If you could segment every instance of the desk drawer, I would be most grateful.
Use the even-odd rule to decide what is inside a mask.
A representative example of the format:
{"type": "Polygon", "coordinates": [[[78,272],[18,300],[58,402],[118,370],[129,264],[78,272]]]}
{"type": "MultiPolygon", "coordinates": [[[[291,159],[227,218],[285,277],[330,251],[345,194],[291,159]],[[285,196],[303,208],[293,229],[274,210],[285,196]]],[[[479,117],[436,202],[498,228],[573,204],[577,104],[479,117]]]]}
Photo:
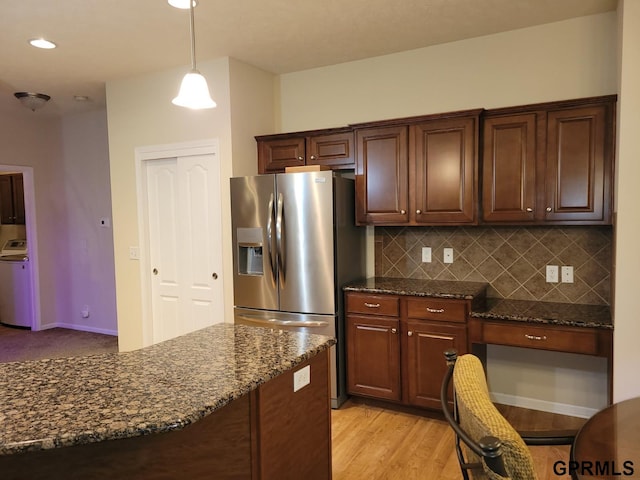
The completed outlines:
{"type": "Polygon", "coordinates": [[[466,322],[467,308],[467,302],[463,300],[454,300],[435,298],[407,298],[407,317],[409,318],[451,322],[466,322]]]}
{"type": "Polygon", "coordinates": [[[598,336],[595,331],[576,328],[536,326],[524,323],[520,324],[512,324],[483,322],[482,329],[482,338],[484,343],[523,347],[592,355],[598,355],[598,336]]]}
{"type": "Polygon", "coordinates": [[[370,314],[399,317],[399,297],[394,295],[379,295],[348,292],[346,299],[346,312],[351,313],[370,314]]]}

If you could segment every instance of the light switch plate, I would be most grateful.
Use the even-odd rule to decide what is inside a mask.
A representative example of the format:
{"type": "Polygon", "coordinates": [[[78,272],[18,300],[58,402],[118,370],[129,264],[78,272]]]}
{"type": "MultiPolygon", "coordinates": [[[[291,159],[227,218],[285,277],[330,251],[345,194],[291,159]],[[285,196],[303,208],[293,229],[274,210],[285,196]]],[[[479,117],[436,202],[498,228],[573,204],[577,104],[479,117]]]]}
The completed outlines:
{"type": "Polygon", "coordinates": [[[443,261],[446,265],[447,264],[453,263],[453,248],[444,248],[443,261]]]}
{"type": "Polygon", "coordinates": [[[546,268],[546,282],[549,283],[557,283],[558,281],[558,266],[556,265],[547,265],[546,268]]]}
{"type": "Polygon", "coordinates": [[[140,259],[139,248],[140,247],[134,246],[130,246],[129,249],[129,259],[134,260],[138,260],[140,259]]]}
{"type": "Polygon", "coordinates": [[[310,383],[310,366],[308,365],[293,373],[293,391],[296,392],[304,387],[310,383]]]}
{"type": "Polygon", "coordinates": [[[431,247],[422,247],[422,262],[425,263],[430,263],[432,260],[432,254],[431,247]]]}

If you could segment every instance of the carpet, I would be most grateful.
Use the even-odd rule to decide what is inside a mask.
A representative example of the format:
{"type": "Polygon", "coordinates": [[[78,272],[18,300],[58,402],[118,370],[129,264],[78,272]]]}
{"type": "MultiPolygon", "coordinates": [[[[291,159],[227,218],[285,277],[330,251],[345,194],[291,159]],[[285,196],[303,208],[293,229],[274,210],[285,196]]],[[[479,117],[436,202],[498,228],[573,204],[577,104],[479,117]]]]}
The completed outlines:
{"type": "Polygon", "coordinates": [[[37,331],[14,328],[0,325],[0,363],[19,361],[78,356],[118,352],[118,338],[114,336],[59,328],[37,331]]]}

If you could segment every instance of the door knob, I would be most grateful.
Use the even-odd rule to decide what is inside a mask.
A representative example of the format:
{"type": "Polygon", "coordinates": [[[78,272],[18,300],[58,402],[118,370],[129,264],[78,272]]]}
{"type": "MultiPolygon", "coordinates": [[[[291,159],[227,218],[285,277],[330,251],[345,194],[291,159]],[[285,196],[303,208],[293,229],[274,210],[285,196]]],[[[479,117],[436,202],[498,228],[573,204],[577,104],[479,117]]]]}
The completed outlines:
{"type": "Polygon", "coordinates": [[[218,274],[214,272],[212,275],[212,277],[215,281],[218,277],[218,274]]]}
{"type": "Polygon", "coordinates": [[[157,275],[158,273],[158,269],[156,268],[155,267],[152,271],[153,275],[157,275]]]}

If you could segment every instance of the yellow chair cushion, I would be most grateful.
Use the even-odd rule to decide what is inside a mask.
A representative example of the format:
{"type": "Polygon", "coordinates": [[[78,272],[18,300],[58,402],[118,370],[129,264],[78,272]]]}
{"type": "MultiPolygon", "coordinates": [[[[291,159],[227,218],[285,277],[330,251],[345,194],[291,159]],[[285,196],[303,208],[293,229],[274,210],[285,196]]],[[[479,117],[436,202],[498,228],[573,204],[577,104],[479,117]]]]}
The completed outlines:
{"type": "MultiPolygon", "coordinates": [[[[529,449],[517,432],[501,414],[496,408],[490,398],[483,367],[478,358],[473,355],[468,354],[457,357],[453,375],[453,379],[461,428],[476,442],[486,436],[494,436],[501,440],[503,457],[506,470],[512,480],[536,480],[536,476],[533,460],[529,449]]],[[[489,478],[484,471],[473,471],[473,479],[484,479],[489,478]]],[[[468,461],[473,462],[480,462],[479,458],[467,448],[468,461]]]]}

